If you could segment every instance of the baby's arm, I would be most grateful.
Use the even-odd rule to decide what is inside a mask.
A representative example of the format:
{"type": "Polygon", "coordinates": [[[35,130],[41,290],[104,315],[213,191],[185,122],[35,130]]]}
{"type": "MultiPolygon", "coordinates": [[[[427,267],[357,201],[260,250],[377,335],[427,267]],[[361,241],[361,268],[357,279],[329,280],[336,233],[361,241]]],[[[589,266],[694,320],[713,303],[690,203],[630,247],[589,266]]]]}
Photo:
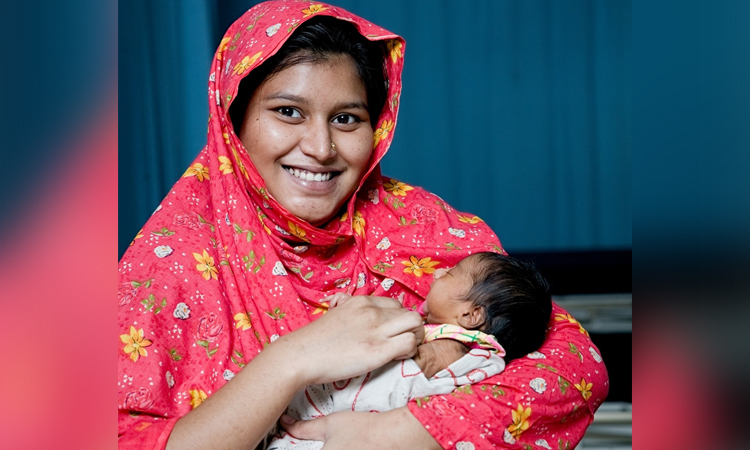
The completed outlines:
{"type": "Polygon", "coordinates": [[[469,350],[463,343],[450,339],[439,339],[420,345],[417,349],[417,353],[413,358],[422,371],[425,376],[429,379],[442,370],[465,355],[469,350]]]}

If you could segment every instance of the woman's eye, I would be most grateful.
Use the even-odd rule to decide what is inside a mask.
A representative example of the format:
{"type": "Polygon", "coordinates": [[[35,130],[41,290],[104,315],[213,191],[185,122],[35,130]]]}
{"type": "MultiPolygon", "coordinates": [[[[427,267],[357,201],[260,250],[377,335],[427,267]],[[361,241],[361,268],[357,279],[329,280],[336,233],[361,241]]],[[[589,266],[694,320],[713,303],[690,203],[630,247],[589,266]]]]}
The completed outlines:
{"type": "Polygon", "coordinates": [[[296,109],[289,107],[282,107],[277,109],[278,112],[283,115],[292,118],[301,118],[301,114],[296,109]]]}
{"type": "Polygon", "coordinates": [[[338,124],[353,124],[361,121],[360,120],[357,116],[356,116],[349,114],[343,114],[336,116],[333,121],[338,124]]]}

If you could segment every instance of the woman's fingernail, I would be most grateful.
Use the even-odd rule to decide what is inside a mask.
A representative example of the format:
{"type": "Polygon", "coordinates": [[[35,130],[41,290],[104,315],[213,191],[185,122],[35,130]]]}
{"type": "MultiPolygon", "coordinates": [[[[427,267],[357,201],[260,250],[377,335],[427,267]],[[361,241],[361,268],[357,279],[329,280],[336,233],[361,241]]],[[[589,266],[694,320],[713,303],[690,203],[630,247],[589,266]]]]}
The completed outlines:
{"type": "Polygon", "coordinates": [[[280,419],[282,423],[288,425],[292,424],[297,421],[296,420],[289,416],[285,414],[283,414],[280,419]]]}

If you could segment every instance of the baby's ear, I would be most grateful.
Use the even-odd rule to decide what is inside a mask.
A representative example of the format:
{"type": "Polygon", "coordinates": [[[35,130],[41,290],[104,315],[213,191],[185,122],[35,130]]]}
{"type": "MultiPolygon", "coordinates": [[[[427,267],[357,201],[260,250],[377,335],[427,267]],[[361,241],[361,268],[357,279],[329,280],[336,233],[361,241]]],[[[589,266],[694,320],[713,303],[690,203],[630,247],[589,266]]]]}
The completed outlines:
{"type": "Polygon", "coordinates": [[[467,308],[463,314],[458,318],[459,325],[466,329],[478,329],[484,325],[485,321],[485,311],[482,306],[474,305],[468,302],[467,308]]]}

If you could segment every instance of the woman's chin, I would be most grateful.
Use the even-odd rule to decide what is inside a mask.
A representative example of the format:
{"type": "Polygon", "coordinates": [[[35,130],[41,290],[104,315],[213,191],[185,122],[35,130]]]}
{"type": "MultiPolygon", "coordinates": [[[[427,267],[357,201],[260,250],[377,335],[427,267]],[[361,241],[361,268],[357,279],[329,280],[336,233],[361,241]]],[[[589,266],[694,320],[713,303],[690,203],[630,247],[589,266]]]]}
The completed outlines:
{"type": "Polygon", "coordinates": [[[301,219],[316,227],[320,227],[335,217],[339,209],[340,208],[332,209],[330,203],[327,204],[315,205],[319,202],[309,201],[306,204],[291,208],[287,208],[288,212],[300,219],[301,219]]]}

